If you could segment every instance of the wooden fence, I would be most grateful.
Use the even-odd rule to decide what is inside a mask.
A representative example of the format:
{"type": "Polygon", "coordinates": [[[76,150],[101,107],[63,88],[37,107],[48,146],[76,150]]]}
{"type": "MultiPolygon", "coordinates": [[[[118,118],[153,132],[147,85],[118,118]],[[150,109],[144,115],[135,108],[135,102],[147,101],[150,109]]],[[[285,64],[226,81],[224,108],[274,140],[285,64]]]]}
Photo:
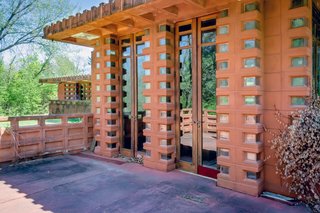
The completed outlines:
{"type": "Polygon", "coordinates": [[[73,152],[79,152],[87,149],[93,138],[93,114],[72,114],[70,115],[60,115],[38,116],[13,117],[5,118],[0,118],[0,162],[5,162],[51,154],[59,154],[73,152]]]}

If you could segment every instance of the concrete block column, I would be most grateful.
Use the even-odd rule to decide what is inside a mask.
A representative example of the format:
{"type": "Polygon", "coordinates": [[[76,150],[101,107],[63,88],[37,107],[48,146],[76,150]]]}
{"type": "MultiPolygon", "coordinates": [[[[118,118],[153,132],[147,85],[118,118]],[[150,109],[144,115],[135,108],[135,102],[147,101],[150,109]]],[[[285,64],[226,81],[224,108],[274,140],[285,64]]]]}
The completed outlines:
{"type": "Polygon", "coordinates": [[[169,171],[175,169],[175,160],[176,156],[175,147],[175,117],[174,112],[175,106],[174,89],[174,43],[173,24],[169,22],[165,22],[156,25],[148,30],[149,34],[144,37],[145,42],[150,46],[144,50],[144,53],[150,55],[150,61],[146,61],[144,64],[144,69],[146,69],[148,74],[144,78],[144,84],[151,84],[151,88],[144,91],[146,99],[145,109],[150,111],[144,119],[145,124],[150,124],[151,129],[145,130],[144,133],[147,139],[146,143],[144,145],[147,154],[144,160],[144,166],[164,171],[169,171]]]}
{"type": "Polygon", "coordinates": [[[120,84],[119,79],[119,75],[118,44],[118,40],[116,36],[110,35],[109,36],[102,38],[93,53],[93,57],[92,68],[93,72],[92,77],[92,89],[94,90],[92,98],[92,107],[94,115],[94,128],[95,138],[98,142],[98,145],[95,150],[96,153],[104,156],[111,157],[119,153],[119,134],[120,136],[119,125],[120,121],[119,116],[120,105],[119,94],[119,88],[120,84]]]}
{"type": "Polygon", "coordinates": [[[218,19],[217,54],[218,68],[217,79],[227,79],[229,82],[228,87],[221,87],[217,89],[218,99],[218,105],[217,109],[218,117],[218,149],[224,149],[229,150],[229,156],[218,156],[218,163],[221,168],[221,172],[218,177],[218,185],[238,191],[258,196],[263,188],[263,141],[262,134],[263,130],[262,126],[263,116],[263,67],[264,63],[263,40],[263,0],[260,1],[245,1],[230,3],[229,8],[228,17],[218,19]],[[229,31],[227,36],[218,30],[221,29],[229,25],[229,31]],[[222,64],[227,63],[227,68],[222,64]],[[224,46],[228,46],[227,50],[225,50],[224,46]]]}

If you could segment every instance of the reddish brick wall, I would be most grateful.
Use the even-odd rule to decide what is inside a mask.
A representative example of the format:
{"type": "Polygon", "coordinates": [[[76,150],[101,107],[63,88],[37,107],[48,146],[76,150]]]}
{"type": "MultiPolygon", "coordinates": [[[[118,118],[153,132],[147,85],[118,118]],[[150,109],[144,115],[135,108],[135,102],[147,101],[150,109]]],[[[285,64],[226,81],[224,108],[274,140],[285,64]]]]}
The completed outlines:
{"type": "Polygon", "coordinates": [[[57,154],[62,153],[77,152],[85,150],[89,147],[93,137],[93,119],[92,114],[76,114],[72,115],[39,116],[17,117],[11,117],[6,119],[2,118],[0,121],[1,127],[5,123],[11,126],[8,128],[0,127],[0,163],[24,158],[35,157],[50,154],[57,154]],[[74,123],[77,121],[82,121],[80,122],[74,123]],[[29,124],[22,124],[26,122],[29,124]]]}

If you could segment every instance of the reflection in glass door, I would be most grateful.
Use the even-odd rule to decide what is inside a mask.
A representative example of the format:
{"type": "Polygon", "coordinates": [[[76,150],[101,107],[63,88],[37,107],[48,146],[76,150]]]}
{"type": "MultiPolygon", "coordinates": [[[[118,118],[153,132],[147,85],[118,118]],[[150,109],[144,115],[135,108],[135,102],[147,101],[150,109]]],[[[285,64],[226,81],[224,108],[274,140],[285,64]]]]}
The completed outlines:
{"type": "Polygon", "coordinates": [[[133,36],[121,38],[120,41],[121,48],[120,48],[122,59],[122,101],[122,129],[123,127],[122,136],[122,148],[131,152],[123,152],[126,154],[134,157],[137,153],[137,151],[141,152],[145,150],[143,150],[143,143],[145,142],[145,138],[143,135],[143,131],[144,127],[143,118],[145,114],[145,111],[143,107],[144,101],[143,90],[144,86],[143,81],[144,72],[143,65],[144,60],[143,51],[145,45],[142,40],[143,34],[139,33],[133,36]]]}
{"type": "Polygon", "coordinates": [[[180,23],[176,28],[177,32],[178,46],[179,67],[180,79],[179,83],[180,87],[180,98],[179,96],[180,104],[180,161],[187,162],[192,164],[193,160],[193,142],[194,144],[193,135],[193,116],[192,112],[193,104],[193,89],[192,85],[193,81],[192,74],[192,45],[193,41],[192,30],[192,20],[184,23],[180,23]]]}
{"type": "Polygon", "coordinates": [[[216,64],[216,20],[211,17],[203,19],[199,19],[198,23],[199,33],[198,45],[202,47],[199,50],[199,54],[201,57],[200,70],[199,76],[201,76],[200,80],[201,90],[201,107],[202,111],[201,116],[201,136],[200,140],[201,144],[201,157],[200,164],[198,168],[198,172],[199,174],[215,178],[217,177],[218,170],[217,165],[217,157],[216,134],[216,64]]]}
{"type": "Polygon", "coordinates": [[[123,129],[122,140],[122,147],[126,149],[131,149],[131,140],[132,136],[131,135],[132,130],[131,132],[132,124],[131,126],[132,110],[132,86],[131,81],[132,83],[131,76],[132,78],[131,68],[132,60],[131,55],[132,49],[131,42],[132,38],[128,37],[130,38],[125,38],[120,41],[121,48],[122,66],[122,119],[122,125],[123,129]]]}

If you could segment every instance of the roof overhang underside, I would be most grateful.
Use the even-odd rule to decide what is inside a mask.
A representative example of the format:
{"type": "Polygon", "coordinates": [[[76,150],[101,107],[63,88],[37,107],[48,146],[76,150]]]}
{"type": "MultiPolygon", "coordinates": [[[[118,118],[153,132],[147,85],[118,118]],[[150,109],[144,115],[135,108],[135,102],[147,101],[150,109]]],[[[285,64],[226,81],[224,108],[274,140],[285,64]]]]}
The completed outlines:
{"type": "Polygon", "coordinates": [[[111,34],[115,34],[119,36],[127,35],[133,33],[139,32],[154,24],[166,21],[176,22],[186,20],[191,18],[214,13],[226,9],[228,3],[236,0],[114,0],[107,4],[101,4],[97,7],[92,7],[91,10],[86,10],[68,18],[46,27],[44,30],[44,38],[52,40],[85,46],[94,47],[99,38],[111,34]]]}

